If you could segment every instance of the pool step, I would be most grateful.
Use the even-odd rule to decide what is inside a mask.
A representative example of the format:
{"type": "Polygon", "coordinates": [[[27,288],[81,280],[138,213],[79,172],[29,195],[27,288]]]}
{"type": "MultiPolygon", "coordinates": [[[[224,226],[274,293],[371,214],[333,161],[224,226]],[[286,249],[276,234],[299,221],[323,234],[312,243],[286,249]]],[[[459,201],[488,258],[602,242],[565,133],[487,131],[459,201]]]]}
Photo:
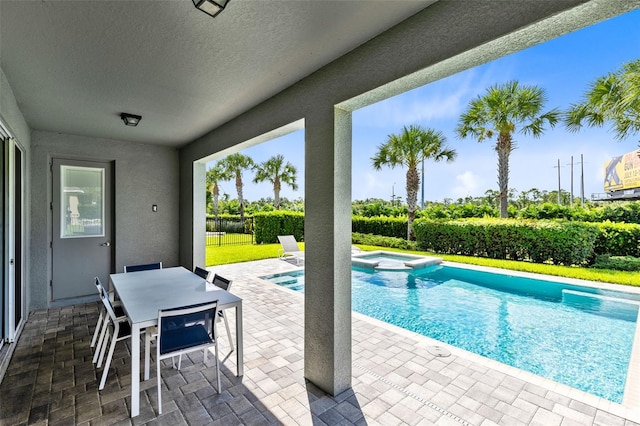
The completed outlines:
{"type": "Polygon", "coordinates": [[[279,276],[268,279],[273,283],[280,285],[289,284],[293,284],[297,282],[297,277],[292,276],[288,275],[281,275],[283,276],[279,276]]]}
{"type": "Polygon", "coordinates": [[[593,293],[579,291],[567,289],[562,289],[563,296],[563,300],[565,295],[569,295],[579,297],[585,297],[597,299],[604,301],[608,301],[624,303],[633,305],[640,306],[640,301],[629,299],[623,298],[619,298],[593,293]]]}
{"type": "Polygon", "coordinates": [[[567,289],[562,289],[562,301],[570,305],[580,309],[589,311],[595,314],[632,321],[636,321],[638,314],[638,310],[640,306],[640,301],[603,295],[599,294],[580,291],[567,289]]]}

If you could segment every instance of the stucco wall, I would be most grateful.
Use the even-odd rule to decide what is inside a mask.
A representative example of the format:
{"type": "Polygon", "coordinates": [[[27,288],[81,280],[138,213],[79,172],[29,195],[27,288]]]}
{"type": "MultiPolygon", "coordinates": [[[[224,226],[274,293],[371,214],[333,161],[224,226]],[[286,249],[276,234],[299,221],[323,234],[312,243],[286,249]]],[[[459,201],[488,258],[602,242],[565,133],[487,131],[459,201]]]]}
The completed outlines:
{"type": "Polygon", "coordinates": [[[4,124],[8,126],[10,131],[13,132],[16,138],[26,150],[30,145],[30,130],[18,106],[10,85],[2,69],[0,67],[0,116],[3,120],[4,124]]]}
{"type": "Polygon", "coordinates": [[[179,265],[179,170],[177,150],[166,147],[37,131],[32,132],[31,168],[32,172],[32,207],[30,212],[32,223],[30,309],[47,307],[50,297],[48,284],[51,267],[49,242],[51,238],[51,217],[49,207],[52,195],[51,175],[49,165],[52,158],[94,159],[114,162],[115,226],[114,250],[116,271],[122,271],[124,265],[160,261],[167,267],[179,265]],[[152,212],[152,204],[158,204],[158,212],[152,212]]]}

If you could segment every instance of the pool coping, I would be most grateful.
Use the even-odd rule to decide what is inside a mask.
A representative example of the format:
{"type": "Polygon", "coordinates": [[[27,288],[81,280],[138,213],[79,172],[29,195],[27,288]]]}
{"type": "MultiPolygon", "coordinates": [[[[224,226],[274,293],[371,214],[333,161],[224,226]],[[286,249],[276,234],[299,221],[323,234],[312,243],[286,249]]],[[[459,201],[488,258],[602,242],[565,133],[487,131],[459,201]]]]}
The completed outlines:
{"type": "MultiPolygon", "coordinates": [[[[500,365],[528,374],[541,383],[549,383],[559,386],[554,391],[600,408],[602,404],[612,404],[611,407],[620,407],[621,412],[631,413],[636,421],[640,420],[640,326],[640,309],[639,311],[631,351],[623,395],[623,403],[619,404],[608,400],[531,373],[498,362],[471,352],[469,354],[500,365]],[[599,400],[598,404],[593,404],[592,398],[599,400]],[[576,398],[579,394],[586,399],[576,398]],[[563,390],[561,393],[558,389],[563,390]]],[[[504,274],[508,271],[507,275],[525,278],[540,279],[593,288],[602,290],[617,291],[636,294],[640,295],[640,288],[629,286],[586,280],[520,271],[506,270],[499,268],[457,263],[444,260],[441,265],[471,270],[504,274]]]]}
{"type": "MultiPolygon", "coordinates": [[[[599,409],[604,410],[629,420],[640,423],[640,327],[637,326],[640,320],[640,309],[634,337],[625,386],[622,404],[617,403],[521,369],[508,365],[403,328],[359,313],[352,310],[352,316],[371,324],[405,336],[417,341],[419,346],[423,348],[438,346],[446,348],[454,355],[483,366],[514,377],[599,409]]],[[[458,267],[466,269],[505,274],[506,270],[509,275],[527,278],[540,279],[600,289],[633,293],[640,295],[640,288],[635,287],[534,273],[508,270],[498,268],[444,261],[440,265],[458,267]]],[[[271,282],[259,276],[256,276],[260,281],[280,290],[304,298],[304,294],[271,282]]],[[[304,267],[296,267],[289,272],[304,270],[304,267]]]]}

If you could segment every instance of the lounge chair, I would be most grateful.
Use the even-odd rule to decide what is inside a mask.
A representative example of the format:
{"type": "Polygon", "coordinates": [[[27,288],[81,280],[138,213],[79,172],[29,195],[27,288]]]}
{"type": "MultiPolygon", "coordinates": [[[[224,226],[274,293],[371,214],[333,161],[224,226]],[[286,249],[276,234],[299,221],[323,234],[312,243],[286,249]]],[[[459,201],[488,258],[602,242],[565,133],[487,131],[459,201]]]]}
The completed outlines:
{"type": "Polygon", "coordinates": [[[293,235],[287,235],[283,236],[278,236],[278,239],[282,247],[279,251],[279,258],[286,261],[295,260],[297,265],[299,266],[301,261],[304,262],[304,251],[301,251],[295,238],[293,235]]]}

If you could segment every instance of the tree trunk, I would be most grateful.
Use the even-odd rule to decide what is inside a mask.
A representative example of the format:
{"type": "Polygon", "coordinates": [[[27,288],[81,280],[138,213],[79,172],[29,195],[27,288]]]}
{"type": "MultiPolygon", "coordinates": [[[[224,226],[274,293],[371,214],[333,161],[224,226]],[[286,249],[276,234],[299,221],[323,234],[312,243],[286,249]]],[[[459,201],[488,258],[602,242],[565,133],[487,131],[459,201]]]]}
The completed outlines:
{"type": "Polygon", "coordinates": [[[274,206],[276,210],[280,210],[280,198],[279,194],[281,189],[280,179],[276,176],[273,186],[274,190],[274,206]]]}
{"type": "Polygon", "coordinates": [[[240,174],[236,175],[236,187],[238,196],[239,206],[239,210],[241,221],[244,227],[244,213],[243,192],[243,188],[242,179],[240,175],[238,175],[240,174]]]}
{"type": "Polygon", "coordinates": [[[417,194],[420,182],[417,170],[415,167],[409,167],[406,176],[406,185],[408,213],[408,220],[407,239],[411,241],[415,240],[415,235],[413,229],[413,224],[415,217],[417,198],[417,194]]]}
{"type": "Polygon", "coordinates": [[[509,157],[512,150],[511,137],[509,134],[500,134],[498,138],[498,142],[496,146],[496,150],[498,155],[498,178],[500,207],[500,218],[508,218],[508,190],[509,168],[509,157]]]}
{"type": "Polygon", "coordinates": [[[212,194],[213,192],[214,216],[216,220],[218,218],[219,208],[219,188],[217,184],[218,183],[215,183],[213,189],[212,194]]]}

